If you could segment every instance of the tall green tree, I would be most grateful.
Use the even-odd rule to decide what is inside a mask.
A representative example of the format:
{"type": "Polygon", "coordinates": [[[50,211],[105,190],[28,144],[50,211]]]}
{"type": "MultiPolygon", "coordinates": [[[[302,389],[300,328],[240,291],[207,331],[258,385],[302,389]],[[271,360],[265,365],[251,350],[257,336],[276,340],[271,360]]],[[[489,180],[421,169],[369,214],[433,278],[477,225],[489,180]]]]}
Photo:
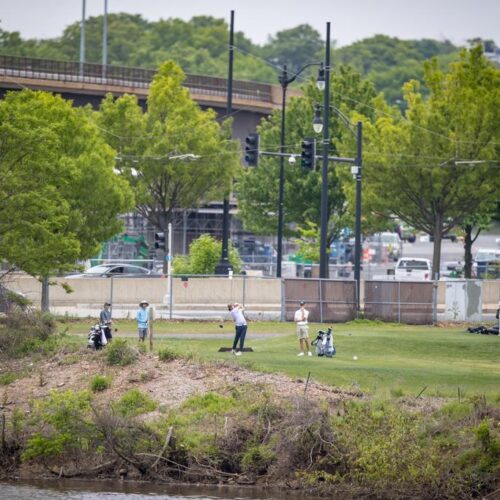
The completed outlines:
{"type": "Polygon", "coordinates": [[[484,213],[498,198],[500,179],[495,163],[499,159],[500,131],[500,71],[494,68],[483,56],[481,46],[461,53],[460,61],[451,65],[450,71],[446,73],[439,68],[436,59],[425,64],[425,83],[429,91],[429,97],[424,99],[419,82],[413,81],[404,86],[404,96],[407,103],[406,116],[398,115],[396,110],[380,104],[378,118],[374,124],[366,122],[365,162],[364,179],[366,211],[387,217],[394,215],[410,225],[434,237],[433,274],[439,273],[441,244],[442,237],[454,227],[465,223],[471,215],[484,213]]]}
{"type": "MultiPolygon", "coordinates": [[[[303,171],[300,160],[301,144],[304,138],[314,136],[312,125],[315,104],[324,102],[312,79],[303,86],[304,96],[290,99],[286,109],[286,123],[285,152],[297,154],[299,158],[294,166],[285,161],[284,208],[284,234],[290,236],[298,236],[297,225],[307,229],[311,224],[320,227],[320,208],[322,180],[320,160],[314,171],[303,171]]],[[[260,156],[258,168],[245,170],[236,187],[238,196],[239,214],[246,228],[258,234],[272,235],[277,233],[277,221],[279,186],[279,158],[260,156]]],[[[361,103],[370,103],[376,94],[372,84],[361,79],[360,75],[347,67],[342,67],[331,78],[332,105],[348,113],[355,109],[370,116],[372,110],[361,103]]],[[[338,174],[339,170],[349,168],[338,164],[330,164],[328,174],[328,245],[338,236],[343,227],[350,226],[353,217],[349,212],[343,186],[338,174]]],[[[281,110],[276,110],[270,117],[262,122],[259,128],[261,136],[261,150],[279,152],[281,124],[281,110]]],[[[331,141],[330,156],[338,155],[337,143],[342,142],[342,137],[350,132],[338,115],[330,110],[330,135],[331,141]]],[[[320,135],[316,136],[318,147],[318,154],[322,154],[320,135]]],[[[355,155],[353,149],[350,154],[355,155]]]]}
{"type": "MultiPolygon", "coordinates": [[[[180,255],[175,257],[173,263],[173,270],[174,274],[210,275],[215,274],[216,267],[220,260],[221,250],[221,242],[216,240],[212,235],[204,234],[190,243],[188,256],[180,255]]],[[[229,244],[228,255],[228,259],[235,274],[239,274],[242,269],[242,262],[237,250],[229,244]]]]}
{"type": "Polygon", "coordinates": [[[333,58],[333,65],[344,64],[352,66],[365,77],[371,79],[374,83],[377,91],[383,92],[388,102],[393,103],[403,99],[401,90],[404,83],[412,79],[421,80],[423,76],[423,61],[436,56],[443,66],[458,57],[458,48],[448,41],[438,41],[425,39],[419,40],[401,40],[397,38],[379,34],[356,42],[348,46],[342,47],[334,51],[333,58]]]}
{"type": "Polygon", "coordinates": [[[172,62],[163,63],[151,86],[145,113],[140,107],[135,96],[126,95],[115,100],[110,94],[103,101],[96,118],[107,142],[119,153],[117,167],[129,181],[135,193],[137,212],[147,219],[152,226],[161,231],[166,231],[169,222],[175,222],[184,210],[196,207],[215,199],[222,199],[229,191],[232,180],[239,168],[239,142],[230,139],[230,124],[219,125],[214,110],[203,111],[182,85],[185,76],[180,68],[172,62]]]}
{"type": "Polygon", "coordinates": [[[302,24],[293,28],[280,31],[274,36],[269,38],[269,41],[262,48],[262,55],[275,64],[279,66],[287,65],[290,72],[296,71],[305,65],[312,62],[323,59],[324,43],[318,31],[307,24],[302,24]]]}
{"type": "Polygon", "coordinates": [[[101,243],[121,230],[121,224],[117,216],[132,207],[132,193],[126,181],[113,172],[115,152],[101,139],[101,135],[91,120],[89,110],[72,107],[71,103],[49,93],[24,90],[19,92],[10,92],[0,104],[0,174],[2,181],[0,188],[0,258],[34,276],[44,279],[73,268],[77,260],[86,259],[96,253],[101,243]]]}

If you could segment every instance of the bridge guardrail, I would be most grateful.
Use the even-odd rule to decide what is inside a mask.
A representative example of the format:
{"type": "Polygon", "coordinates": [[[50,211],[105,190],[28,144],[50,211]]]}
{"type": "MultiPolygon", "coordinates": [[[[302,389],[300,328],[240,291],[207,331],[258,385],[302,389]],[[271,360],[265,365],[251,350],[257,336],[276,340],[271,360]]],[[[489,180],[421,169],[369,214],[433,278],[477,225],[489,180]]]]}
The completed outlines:
{"type": "MultiPolygon", "coordinates": [[[[0,69],[3,74],[28,78],[37,78],[64,81],[80,82],[107,85],[118,85],[143,88],[148,88],[157,70],[143,68],[105,65],[98,64],[14,56],[0,54],[0,69]]],[[[187,74],[183,85],[191,91],[198,94],[213,95],[227,95],[227,79],[208,75],[187,74]]],[[[272,103],[272,85],[263,83],[239,80],[234,80],[233,85],[233,95],[237,98],[272,103]]]]}

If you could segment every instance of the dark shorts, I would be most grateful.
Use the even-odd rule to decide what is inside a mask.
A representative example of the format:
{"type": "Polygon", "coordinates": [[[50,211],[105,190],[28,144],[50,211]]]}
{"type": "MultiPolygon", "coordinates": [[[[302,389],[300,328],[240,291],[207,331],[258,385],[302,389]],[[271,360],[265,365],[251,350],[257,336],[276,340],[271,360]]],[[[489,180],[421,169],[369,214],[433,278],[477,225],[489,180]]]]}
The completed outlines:
{"type": "Polygon", "coordinates": [[[103,329],[106,339],[109,340],[113,338],[112,333],[111,327],[104,327],[103,329]]]}

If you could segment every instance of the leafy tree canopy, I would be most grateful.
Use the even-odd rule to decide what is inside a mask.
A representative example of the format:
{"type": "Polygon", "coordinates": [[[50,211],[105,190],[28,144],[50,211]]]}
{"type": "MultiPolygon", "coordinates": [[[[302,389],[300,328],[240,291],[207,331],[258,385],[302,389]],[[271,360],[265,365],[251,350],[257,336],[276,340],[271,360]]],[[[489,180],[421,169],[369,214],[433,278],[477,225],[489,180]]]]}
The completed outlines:
{"type": "MultiPolygon", "coordinates": [[[[322,102],[322,94],[315,86],[313,79],[303,86],[304,96],[291,99],[286,111],[286,152],[298,154],[299,159],[294,166],[285,161],[284,207],[285,235],[297,235],[297,225],[307,229],[312,225],[320,226],[320,208],[322,179],[319,161],[314,171],[304,171],[300,165],[301,142],[306,137],[311,137],[315,135],[312,128],[314,105],[322,102]]],[[[279,190],[279,158],[261,156],[258,168],[246,170],[239,180],[237,187],[239,214],[246,228],[258,234],[276,234],[279,190]]],[[[347,114],[356,109],[370,117],[373,112],[362,103],[371,103],[375,95],[374,86],[348,67],[341,67],[339,71],[332,74],[331,82],[332,104],[347,114]]],[[[328,175],[328,243],[336,238],[342,229],[351,223],[351,217],[338,172],[349,167],[330,164],[328,175]]],[[[281,120],[281,110],[276,110],[270,117],[262,122],[259,129],[263,151],[278,151],[280,142],[281,120]]],[[[331,138],[330,155],[336,155],[338,151],[337,146],[344,136],[352,134],[338,115],[330,111],[330,132],[331,138]]],[[[316,136],[319,155],[321,150],[321,138],[316,136]]],[[[346,156],[354,157],[356,148],[352,148],[346,156]]]]}
{"type": "Polygon", "coordinates": [[[0,174],[2,181],[0,188],[0,257],[32,275],[47,277],[71,268],[77,260],[90,258],[98,250],[99,244],[120,231],[121,225],[117,216],[132,207],[132,194],[125,180],[113,173],[114,151],[101,140],[100,133],[91,120],[88,109],[72,107],[71,103],[49,93],[25,90],[8,93],[0,103],[0,174]]]}
{"type": "MultiPolygon", "coordinates": [[[[209,235],[204,234],[190,244],[188,256],[175,256],[173,263],[173,272],[176,274],[194,274],[198,275],[209,274],[214,274],[220,259],[222,246],[221,242],[209,235]]],[[[235,274],[240,274],[242,267],[242,262],[237,250],[230,245],[228,256],[230,264],[235,274]]]]}
{"type": "Polygon", "coordinates": [[[184,209],[192,208],[216,199],[222,199],[230,188],[230,181],[239,169],[239,142],[230,139],[229,122],[220,126],[213,110],[203,111],[190,96],[188,90],[181,85],[185,75],[177,65],[170,61],[163,64],[153,81],[149,93],[146,113],[142,110],[135,96],[125,95],[115,100],[110,94],[104,99],[96,118],[107,142],[118,152],[118,168],[129,181],[135,193],[137,211],[147,219],[153,227],[166,232],[169,222],[174,222],[184,209]]]}
{"type": "MultiPolygon", "coordinates": [[[[434,236],[433,273],[439,272],[441,239],[451,228],[468,222],[472,214],[491,212],[491,204],[497,200],[500,187],[497,164],[500,151],[500,71],[483,57],[482,48],[478,46],[471,50],[462,52],[459,62],[452,64],[449,72],[442,71],[435,59],[425,64],[425,81],[430,97],[424,98],[419,83],[413,80],[404,86],[404,97],[408,107],[404,117],[382,101],[377,102],[377,119],[371,122],[365,121],[366,139],[365,143],[364,196],[365,213],[388,217],[394,215],[415,228],[434,236]]],[[[348,141],[348,148],[352,147],[352,141],[348,141]]],[[[353,119],[364,119],[358,115],[353,119]]]]}
{"type": "MultiPolygon", "coordinates": [[[[213,75],[227,77],[228,24],[224,19],[207,16],[196,16],[189,21],[173,18],[150,22],[138,15],[120,13],[108,15],[108,58],[109,64],[155,68],[167,60],[174,60],[188,73],[213,75]]],[[[422,61],[437,56],[444,67],[449,61],[458,57],[458,49],[448,41],[423,40],[401,40],[383,35],[378,35],[332,51],[333,66],[350,65],[374,82],[376,90],[384,92],[389,102],[402,101],[401,87],[407,80],[423,78],[422,61]]],[[[255,44],[241,32],[235,32],[235,50],[234,73],[238,79],[277,83],[277,74],[281,66],[286,64],[291,72],[309,63],[324,59],[324,42],[321,34],[308,24],[301,25],[278,32],[262,45],[255,44]]],[[[45,58],[79,60],[80,26],[79,21],[68,26],[60,37],[46,40],[23,40],[18,32],[0,31],[0,53],[45,58]]],[[[102,16],[89,17],[86,22],[86,61],[100,63],[102,51],[102,16]]],[[[488,40],[489,46],[495,44],[488,40]]]]}

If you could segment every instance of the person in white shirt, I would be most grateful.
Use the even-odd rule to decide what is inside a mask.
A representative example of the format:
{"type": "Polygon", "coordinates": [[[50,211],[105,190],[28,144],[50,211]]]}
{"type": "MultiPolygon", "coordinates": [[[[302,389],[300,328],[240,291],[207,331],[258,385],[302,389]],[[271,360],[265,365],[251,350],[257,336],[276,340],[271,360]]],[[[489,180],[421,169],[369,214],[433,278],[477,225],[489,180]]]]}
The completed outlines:
{"type": "Polygon", "coordinates": [[[244,309],[243,306],[237,303],[232,304],[228,304],[228,309],[230,312],[231,316],[235,323],[235,330],[236,334],[233,342],[232,353],[238,356],[243,352],[245,338],[247,330],[247,323],[245,317],[243,313],[244,309]],[[239,349],[237,349],[238,341],[239,343],[239,349]]]}
{"type": "Polygon", "coordinates": [[[294,320],[297,326],[297,333],[299,341],[301,351],[297,356],[304,356],[306,347],[307,349],[308,356],[313,356],[310,349],[309,336],[309,332],[308,321],[309,311],[305,307],[305,302],[301,300],[300,304],[300,308],[296,311],[294,316],[294,320]]]}

